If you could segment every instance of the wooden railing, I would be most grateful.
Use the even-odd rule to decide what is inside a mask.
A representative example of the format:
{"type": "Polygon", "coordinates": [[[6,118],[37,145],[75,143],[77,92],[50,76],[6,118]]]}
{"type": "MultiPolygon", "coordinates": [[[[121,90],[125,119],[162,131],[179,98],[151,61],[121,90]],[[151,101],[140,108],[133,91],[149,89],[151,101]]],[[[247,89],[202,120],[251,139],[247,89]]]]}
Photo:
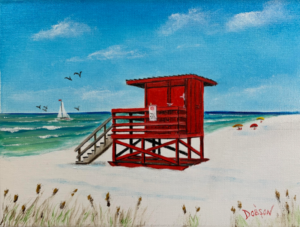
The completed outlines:
{"type": "Polygon", "coordinates": [[[113,135],[120,134],[124,135],[129,134],[137,134],[135,133],[144,134],[172,134],[186,131],[186,109],[181,107],[157,107],[157,121],[149,121],[149,112],[148,108],[142,108],[120,109],[113,109],[112,114],[113,130],[112,128],[113,135]]]}
{"type": "Polygon", "coordinates": [[[108,127],[107,128],[107,124],[112,120],[112,117],[110,117],[105,121],[98,127],[80,144],[74,149],[75,153],[77,151],[78,153],[77,158],[79,162],[81,160],[81,156],[87,151],[94,146],[94,152],[96,152],[96,147],[97,149],[96,143],[102,139],[104,136],[104,146],[106,145],[106,141],[107,135],[106,135],[112,128],[112,126],[108,127]],[[92,142],[86,147],[82,150],[82,147],[92,138],[94,138],[93,142],[92,142]],[[101,130],[103,127],[104,129],[103,133],[99,136],[97,138],[97,132],[101,130]]]}

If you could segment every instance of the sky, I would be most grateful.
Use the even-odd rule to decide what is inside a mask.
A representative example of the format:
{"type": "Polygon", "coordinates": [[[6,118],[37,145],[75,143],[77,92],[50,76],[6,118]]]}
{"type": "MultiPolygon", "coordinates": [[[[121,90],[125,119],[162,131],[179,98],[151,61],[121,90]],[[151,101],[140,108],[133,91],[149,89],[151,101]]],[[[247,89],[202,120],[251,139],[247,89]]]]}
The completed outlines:
{"type": "Polygon", "coordinates": [[[0,47],[1,113],[23,113],[44,112],[36,108],[37,105],[48,106],[48,112],[58,112],[59,104],[58,99],[63,99],[67,112],[75,112],[74,107],[80,106],[81,112],[109,111],[113,108],[144,107],[144,89],[126,85],[126,79],[185,74],[191,73],[215,80],[219,85],[205,88],[204,103],[206,111],[300,111],[300,1],[236,1],[232,0],[214,1],[153,1],[149,0],[89,1],[4,1],[0,3],[1,14],[0,47]],[[73,73],[82,71],[81,78],[73,73]],[[64,78],[71,76],[72,82],[64,78]]]}

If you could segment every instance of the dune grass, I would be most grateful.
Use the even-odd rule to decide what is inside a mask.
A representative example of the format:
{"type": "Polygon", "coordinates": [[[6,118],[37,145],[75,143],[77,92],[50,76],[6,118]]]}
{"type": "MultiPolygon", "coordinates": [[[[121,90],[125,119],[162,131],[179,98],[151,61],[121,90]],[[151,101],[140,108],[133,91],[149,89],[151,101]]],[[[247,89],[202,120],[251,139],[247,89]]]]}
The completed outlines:
{"type": "Polygon", "coordinates": [[[58,204],[54,204],[53,199],[60,189],[55,188],[50,196],[42,201],[41,200],[41,185],[38,183],[36,190],[36,197],[33,202],[29,202],[22,205],[18,203],[19,195],[10,195],[8,190],[4,190],[4,197],[2,205],[3,216],[0,222],[0,226],[67,226],[121,226],[125,227],[136,226],[145,226],[145,215],[147,208],[141,208],[142,197],[139,198],[137,203],[133,209],[130,208],[126,210],[123,209],[119,206],[115,208],[110,208],[110,196],[108,192],[105,200],[107,201],[107,206],[103,207],[100,205],[96,205],[91,195],[86,196],[90,204],[88,207],[78,203],[74,197],[77,191],[77,189],[71,192],[69,198],[63,201],[58,204]]]}
{"type": "Polygon", "coordinates": [[[184,213],[183,223],[183,227],[196,227],[200,226],[200,217],[199,210],[200,212],[200,207],[196,207],[195,210],[195,212],[193,216],[190,212],[187,212],[187,210],[184,204],[182,207],[183,215],[184,213]]]}
{"type": "Polygon", "coordinates": [[[265,227],[263,226],[270,227],[300,227],[300,209],[298,203],[297,205],[297,200],[296,195],[290,197],[288,189],[285,193],[285,197],[281,197],[280,192],[275,189],[275,196],[280,212],[276,214],[276,217],[270,217],[266,219],[260,218],[259,215],[251,218],[247,220],[241,215],[242,203],[238,200],[238,210],[236,211],[235,207],[231,207],[232,214],[230,222],[230,227],[265,227]]]}

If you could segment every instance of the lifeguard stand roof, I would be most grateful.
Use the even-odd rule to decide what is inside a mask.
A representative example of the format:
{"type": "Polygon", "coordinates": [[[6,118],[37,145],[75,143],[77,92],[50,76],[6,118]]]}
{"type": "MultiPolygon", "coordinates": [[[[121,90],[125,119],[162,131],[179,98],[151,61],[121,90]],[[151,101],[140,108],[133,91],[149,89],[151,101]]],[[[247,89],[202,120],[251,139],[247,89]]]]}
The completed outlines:
{"type": "Polygon", "coordinates": [[[165,76],[157,77],[153,77],[138,79],[126,80],[127,85],[130,85],[142,88],[145,88],[145,83],[163,81],[169,80],[184,79],[196,79],[204,83],[204,86],[214,86],[218,83],[210,79],[194,74],[184,74],[182,75],[165,76]]]}

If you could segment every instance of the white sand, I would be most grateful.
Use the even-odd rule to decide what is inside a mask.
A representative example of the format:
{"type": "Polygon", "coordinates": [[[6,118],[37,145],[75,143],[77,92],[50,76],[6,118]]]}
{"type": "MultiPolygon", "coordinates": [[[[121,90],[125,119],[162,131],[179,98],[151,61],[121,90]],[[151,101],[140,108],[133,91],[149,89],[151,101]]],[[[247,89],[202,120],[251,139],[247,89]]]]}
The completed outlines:
{"type": "MultiPolygon", "coordinates": [[[[205,135],[205,155],[210,161],[189,168],[183,171],[159,170],[148,168],[136,168],[112,167],[104,161],[111,160],[111,148],[93,164],[84,166],[74,165],[76,153],[72,149],[54,152],[38,156],[11,158],[0,158],[0,181],[1,199],[3,199],[3,190],[8,188],[12,194],[19,194],[20,204],[35,197],[36,184],[41,183],[45,195],[50,195],[53,188],[60,188],[56,200],[64,200],[75,187],[79,189],[78,196],[88,203],[86,196],[91,193],[95,202],[105,205],[105,193],[110,192],[112,199],[112,207],[119,205],[123,207],[131,207],[135,206],[138,196],[143,196],[142,205],[148,206],[148,214],[152,214],[147,221],[153,226],[182,226],[181,220],[183,216],[181,208],[184,203],[188,211],[194,212],[196,206],[201,206],[201,220],[202,226],[229,226],[231,213],[230,208],[236,206],[238,200],[242,201],[244,209],[250,211],[255,209],[254,205],[260,209],[269,209],[275,204],[272,216],[276,216],[278,208],[274,193],[276,188],[283,196],[288,188],[291,195],[297,194],[300,199],[300,114],[267,118],[255,131],[249,128],[250,123],[244,125],[242,132],[230,127],[205,135]]],[[[199,148],[199,141],[194,140],[193,145],[199,148]]],[[[254,219],[251,216],[248,220],[254,219]]]]}

